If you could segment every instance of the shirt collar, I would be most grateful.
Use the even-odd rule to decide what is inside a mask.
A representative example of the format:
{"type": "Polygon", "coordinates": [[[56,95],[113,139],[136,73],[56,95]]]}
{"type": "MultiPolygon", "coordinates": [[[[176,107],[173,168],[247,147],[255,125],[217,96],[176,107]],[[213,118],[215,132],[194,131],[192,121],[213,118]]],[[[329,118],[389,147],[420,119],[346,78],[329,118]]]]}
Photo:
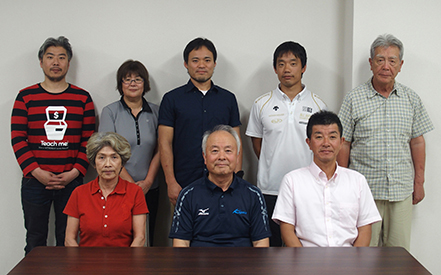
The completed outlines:
{"type": "MultiPolygon", "coordinates": [[[[303,99],[306,95],[306,85],[302,84],[302,91],[296,95],[296,97],[292,100],[299,100],[303,99]]],[[[277,85],[277,91],[278,91],[277,95],[283,99],[285,99],[290,100],[288,96],[280,89],[280,85],[281,84],[277,85]]]]}
{"type": "MultiPolygon", "coordinates": [[[[370,92],[367,97],[369,98],[373,98],[375,96],[381,96],[381,94],[377,92],[374,88],[372,84],[372,81],[373,77],[369,80],[368,80],[367,84],[370,91],[370,92]]],[[[400,91],[398,83],[395,81],[393,90],[392,91],[390,94],[391,95],[395,94],[398,96],[402,95],[401,94],[401,91],[400,91]]]]}
{"type": "MultiPolygon", "coordinates": [[[[145,99],[146,98],[142,97],[143,104],[141,112],[146,112],[153,113],[151,108],[150,107],[148,103],[145,99]]],[[[120,101],[124,108],[130,110],[131,112],[131,109],[126,103],[123,98],[123,96],[121,96],[120,101]]]]}
{"type": "MultiPolygon", "coordinates": [[[[122,194],[122,195],[126,193],[127,181],[123,180],[119,177],[118,182],[115,188],[109,195],[116,193],[117,194],[122,194]]],[[[98,176],[96,179],[92,181],[91,186],[91,194],[93,195],[97,193],[99,193],[100,189],[99,182],[98,184],[99,178],[98,176]]]]}
{"type": "MultiPolygon", "coordinates": [[[[207,172],[204,177],[205,177],[205,183],[208,189],[209,189],[213,192],[214,192],[216,188],[217,188],[223,192],[223,190],[215,184],[208,179],[208,173],[210,172],[207,172]]],[[[237,187],[239,183],[238,182],[236,175],[233,172],[233,180],[229,187],[225,192],[230,192],[232,193],[237,187]]]]}
{"type": "Polygon", "coordinates": [[[325,180],[327,182],[333,180],[334,180],[338,177],[341,168],[338,165],[338,163],[336,163],[336,169],[332,177],[328,180],[325,172],[320,169],[314,161],[313,160],[308,168],[313,176],[315,177],[313,178],[325,180]]]}
{"type": "MultiPolygon", "coordinates": [[[[189,80],[186,85],[185,93],[186,92],[199,91],[199,89],[195,86],[191,80],[189,80]]],[[[207,93],[211,91],[217,91],[217,87],[211,79],[211,86],[207,93]]]]}

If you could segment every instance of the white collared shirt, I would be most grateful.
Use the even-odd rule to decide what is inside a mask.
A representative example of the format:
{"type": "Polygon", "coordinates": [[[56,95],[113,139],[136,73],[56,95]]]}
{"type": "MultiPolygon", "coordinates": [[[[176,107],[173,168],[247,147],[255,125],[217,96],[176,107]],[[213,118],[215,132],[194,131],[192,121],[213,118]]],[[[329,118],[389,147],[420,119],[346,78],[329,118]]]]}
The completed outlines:
{"type": "Polygon", "coordinates": [[[332,178],[328,180],[326,175],[313,161],[310,166],[298,169],[286,174],[282,181],[278,197],[272,218],[277,223],[284,222],[295,226],[296,234],[303,246],[307,247],[352,246],[358,235],[357,228],[380,221],[381,219],[366,180],[363,175],[355,171],[338,166],[332,178]]]}
{"type": "Polygon", "coordinates": [[[247,136],[259,138],[263,139],[258,165],[257,186],[261,189],[263,194],[272,195],[277,195],[279,190],[281,180],[285,174],[291,171],[308,165],[312,160],[312,153],[305,141],[306,137],[306,127],[310,116],[314,113],[327,108],[325,103],[316,95],[303,86],[303,90],[292,100],[278,88],[257,98],[252,107],[246,133],[247,136]]]}

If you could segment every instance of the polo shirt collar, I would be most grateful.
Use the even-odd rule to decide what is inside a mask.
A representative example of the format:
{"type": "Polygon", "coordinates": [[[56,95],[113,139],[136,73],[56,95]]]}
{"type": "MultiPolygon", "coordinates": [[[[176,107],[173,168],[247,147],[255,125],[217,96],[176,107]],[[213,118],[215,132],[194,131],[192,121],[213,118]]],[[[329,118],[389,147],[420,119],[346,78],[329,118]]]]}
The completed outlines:
{"type": "MultiPolygon", "coordinates": [[[[213,193],[217,187],[218,188],[221,190],[222,189],[208,179],[208,176],[209,172],[207,172],[204,177],[205,177],[205,183],[208,189],[210,189],[213,193]]],[[[237,188],[239,183],[235,174],[233,172],[233,180],[226,192],[232,192],[237,188]]]]}
{"type": "MultiPolygon", "coordinates": [[[[302,91],[298,94],[296,96],[293,100],[299,100],[303,99],[307,95],[306,90],[307,90],[306,85],[302,84],[302,91]]],[[[285,99],[290,100],[288,96],[280,89],[280,85],[281,84],[277,85],[277,92],[278,90],[277,96],[283,99],[285,99]]]]}
{"type": "MultiPolygon", "coordinates": [[[[373,76],[368,82],[367,84],[370,91],[370,92],[367,96],[368,98],[372,98],[378,95],[378,96],[382,95],[376,91],[373,86],[372,82],[373,76]]],[[[398,83],[395,81],[393,90],[392,91],[390,94],[390,95],[395,94],[398,96],[402,95],[401,94],[401,91],[400,91],[398,83]]]]}
{"type": "Polygon", "coordinates": [[[336,169],[333,176],[332,175],[331,179],[327,180],[327,176],[326,175],[317,165],[313,160],[308,168],[312,175],[317,179],[326,179],[326,181],[329,181],[334,180],[338,177],[341,168],[338,165],[338,163],[336,163],[336,169]]]}
{"type": "MultiPolygon", "coordinates": [[[[186,87],[185,92],[189,92],[196,91],[200,92],[198,88],[195,86],[191,80],[189,80],[186,85],[186,87]]],[[[211,91],[217,91],[217,87],[211,79],[211,86],[207,93],[211,91]]]]}
{"type": "MultiPolygon", "coordinates": [[[[145,99],[146,98],[142,97],[143,104],[141,112],[146,112],[153,113],[151,108],[150,107],[148,103],[145,99]]],[[[126,103],[123,98],[123,96],[121,96],[120,101],[124,108],[130,110],[131,112],[131,109],[126,103]]]]}
{"type": "MultiPolygon", "coordinates": [[[[127,182],[119,177],[118,180],[118,182],[115,188],[109,195],[114,194],[125,194],[126,192],[127,182]]],[[[93,182],[92,180],[91,189],[91,194],[93,195],[97,193],[99,193],[100,189],[99,182],[98,184],[99,178],[98,176],[93,182]]]]}

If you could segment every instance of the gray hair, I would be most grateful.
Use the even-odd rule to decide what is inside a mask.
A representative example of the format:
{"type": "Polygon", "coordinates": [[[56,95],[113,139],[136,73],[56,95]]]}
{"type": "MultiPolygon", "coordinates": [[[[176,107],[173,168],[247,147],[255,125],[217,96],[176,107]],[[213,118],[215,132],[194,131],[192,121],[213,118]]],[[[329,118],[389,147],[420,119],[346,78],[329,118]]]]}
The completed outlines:
{"type": "Polygon", "coordinates": [[[107,146],[111,147],[121,158],[122,166],[124,166],[130,158],[131,154],[131,148],[129,142],[122,136],[116,133],[112,132],[95,132],[89,139],[86,147],[86,151],[87,157],[91,165],[94,167],[96,166],[95,160],[97,155],[101,149],[107,146]]]}
{"type": "Polygon", "coordinates": [[[384,35],[379,35],[374,41],[371,46],[370,51],[370,55],[371,59],[374,59],[375,51],[376,47],[385,47],[394,46],[398,48],[400,52],[400,56],[399,57],[400,61],[403,60],[404,50],[403,43],[397,38],[391,34],[382,34],[384,35]]]}
{"type": "Polygon", "coordinates": [[[235,138],[237,146],[237,153],[239,156],[240,146],[241,144],[240,139],[237,133],[231,126],[227,125],[217,125],[211,130],[206,131],[203,135],[202,142],[202,150],[205,155],[206,155],[206,147],[207,141],[209,136],[215,132],[220,131],[224,131],[229,133],[235,138]]]}
{"type": "Polygon", "coordinates": [[[52,37],[48,38],[47,38],[43,44],[41,46],[38,52],[38,56],[39,60],[42,60],[45,53],[48,48],[52,46],[57,47],[62,47],[66,50],[68,58],[68,61],[70,61],[73,55],[72,48],[67,38],[63,36],[60,36],[56,39],[52,37]]]}

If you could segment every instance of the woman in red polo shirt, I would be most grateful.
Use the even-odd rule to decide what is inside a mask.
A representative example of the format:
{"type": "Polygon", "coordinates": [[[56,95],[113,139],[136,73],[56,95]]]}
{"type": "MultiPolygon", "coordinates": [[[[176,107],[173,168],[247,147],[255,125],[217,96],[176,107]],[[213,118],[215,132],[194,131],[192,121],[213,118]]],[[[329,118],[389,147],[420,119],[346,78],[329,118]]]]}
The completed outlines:
{"type": "Polygon", "coordinates": [[[148,211],[142,188],[119,177],[121,170],[130,157],[130,146],[126,139],[118,134],[110,132],[100,132],[92,135],[87,144],[86,151],[89,162],[96,169],[98,176],[95,180],[76,188],[73,192],[64,210],[68,217],[65,240],[65,246],[144,246],[146,231],[146,215],[148,211]],[[77,243],[78,231],[80,239],[77,243]]]}

